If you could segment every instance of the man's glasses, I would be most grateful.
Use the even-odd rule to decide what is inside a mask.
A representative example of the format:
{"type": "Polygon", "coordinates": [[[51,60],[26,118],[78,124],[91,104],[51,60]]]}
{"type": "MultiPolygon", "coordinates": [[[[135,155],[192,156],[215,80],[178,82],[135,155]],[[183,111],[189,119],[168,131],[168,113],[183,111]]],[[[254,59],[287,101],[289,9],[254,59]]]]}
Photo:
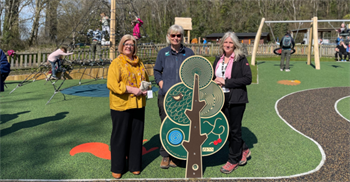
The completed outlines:
{"type": "Polygon", "coordinates": [[[136,45],[134,44],[124,44],[126,43],[122,44],[126,47],[134,47],[136,45]]]}
{"type": "Polygon", "coordinates": [[[183,36],[180,34],[171,34],[169,35],[173,38],[176,37],[181,38],[183,36]]]}

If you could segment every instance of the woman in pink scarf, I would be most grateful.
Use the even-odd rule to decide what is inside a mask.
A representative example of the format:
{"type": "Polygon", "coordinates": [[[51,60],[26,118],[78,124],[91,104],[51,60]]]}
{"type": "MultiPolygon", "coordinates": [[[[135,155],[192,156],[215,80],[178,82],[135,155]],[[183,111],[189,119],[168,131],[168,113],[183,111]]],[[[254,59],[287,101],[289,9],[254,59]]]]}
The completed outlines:
{"type": "Polygon", "coordinates": [[[140,18],[136,17],[134,18],[136,19],[131,22],[133,27],[134,27],[133,30],[133,36],[137,41],[140,37],[141,39],[140,28],[142,26],[143,22],[140,18]]]}
{"type": "Polygon", "coordinates": [[[222,38],[219,47],[222,56],[216,58],[213,65],[214,73],[214,80],[223,90],[225,97],[225,102],[222,110],[228,120],[230,128],[228,142],[229,140],[229,154],[227,163],[219,170],[223,173],[230,173],[239,166],[244,165],[251,153],[248,147],[242,139],[242,132],[241,128],[243,115],[246,107],[246,103],[248,103],[247,90],[246,85],[250,85],[252,81],[252,76],[249,64],[242,50],[242,46],[239,42],[239,40],[234,32],[226,32],[222,38]]]}

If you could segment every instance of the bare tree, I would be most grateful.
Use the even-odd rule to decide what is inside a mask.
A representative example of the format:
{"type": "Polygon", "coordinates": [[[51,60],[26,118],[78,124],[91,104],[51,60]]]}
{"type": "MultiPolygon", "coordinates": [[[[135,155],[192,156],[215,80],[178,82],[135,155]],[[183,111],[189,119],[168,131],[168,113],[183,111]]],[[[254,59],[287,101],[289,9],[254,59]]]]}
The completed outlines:
{"type": "Polygon", "coordinates": [[[4,28],[3,44],[9,44],[12,40],[17,39],[19,39],[20,35],[19,34],[18,23],[19,25],[19,9],[20,1],[12,0],[6,0],[5,3],[5,18],[3,26],[4,28]]]}
{"type": "Polygon", "coordinates": [[[30,35],[28,43],[30,47],[31,46],[33,45],[33,41],[37,39],[38,33],[39,23],[40,19],[40,15],[45,6],[46,1],[44,0],[35,0],[35,6],[34,19],[31,32],[30,35]]]}
{"type": "Polygon", "coordinates": [[[2,23],[2,15],[5,9],[5,0],[0,0],[0,38],[2,35],[2,29],[1,31],[2,23]]]}
{"type": "Polygon", "coordinates": [[[58,22],[57,17],[58,16],[57,11],[60,0],[48,0],[47,3],[46,7],[45,30],[45,37],[52,43],[57,43],[57,26],[58,22]]]}

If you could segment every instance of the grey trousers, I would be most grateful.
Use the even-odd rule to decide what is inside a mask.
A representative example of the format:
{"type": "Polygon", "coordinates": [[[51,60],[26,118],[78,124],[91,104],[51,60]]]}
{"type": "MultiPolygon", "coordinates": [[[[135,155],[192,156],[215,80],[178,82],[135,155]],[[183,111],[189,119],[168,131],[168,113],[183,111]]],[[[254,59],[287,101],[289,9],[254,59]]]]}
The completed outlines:
{"type": "Polygon", "coordinates": [[[280,69],[285,69],[283,68],[288,69],[289,69],[289,63],[291,55],[291,50],[289,49],[287,50],[282,50],[281,56],[280,69]],[[286,64],[284,67],[284,60],[286,57],[286,64]]]}
{"type": "Polygon", "coordinates": [[[97,41],[93,41],[91,45],[90,46],[90,50],[92,53],[92,58],[90,59],[95,60],[95,52],[97,52],[97,55],[98,53],[100,59],[102,59],[102,55],[101,50],[102,50],[101,48],[101,44],[96,42],[97,41]]]}

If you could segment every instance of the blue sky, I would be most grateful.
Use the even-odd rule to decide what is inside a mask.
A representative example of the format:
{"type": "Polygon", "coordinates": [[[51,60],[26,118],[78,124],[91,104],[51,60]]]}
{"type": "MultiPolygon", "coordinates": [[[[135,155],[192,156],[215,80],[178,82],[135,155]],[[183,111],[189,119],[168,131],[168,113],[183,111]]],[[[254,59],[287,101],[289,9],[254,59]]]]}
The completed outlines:
{"type": "MultiPolygon", "coordinates": [[[[24,20],[29,18],[28,17],[33,17],[34,12],[35,0],[32,1],[34,2],[30,5],[23,8],[19,15],[20,16],[20,20],[24,20]]],[[[30,19],[25,21],[25,23],[23,23],[24,27],[26,28],[29,33],[28,34],[24,34],[22,35],[22,39],[28,38],[32,27],[33,22],[33,18],[30,18],[30,19]]],[[[45,11],[42,11],[41,14],[42,18],[40,20],[41,23],[45,21],[45,11]]],[[[5,11],[3,11],[2,14],[1,18],[2,22],[2,24],[5,16],[5,11]]],[[[0,0],[0,5],[5,3],[5,0],[0,0]]],[[[2,31],[0,32],[3,32],[3,26],[1,23],[1,27],[0,27],[2,31]]],[[[111,2],[111,0],[107,0],[110,2],[111,2]]],[[[44,25],[39,25],[42,26],[44,25]]]]}

